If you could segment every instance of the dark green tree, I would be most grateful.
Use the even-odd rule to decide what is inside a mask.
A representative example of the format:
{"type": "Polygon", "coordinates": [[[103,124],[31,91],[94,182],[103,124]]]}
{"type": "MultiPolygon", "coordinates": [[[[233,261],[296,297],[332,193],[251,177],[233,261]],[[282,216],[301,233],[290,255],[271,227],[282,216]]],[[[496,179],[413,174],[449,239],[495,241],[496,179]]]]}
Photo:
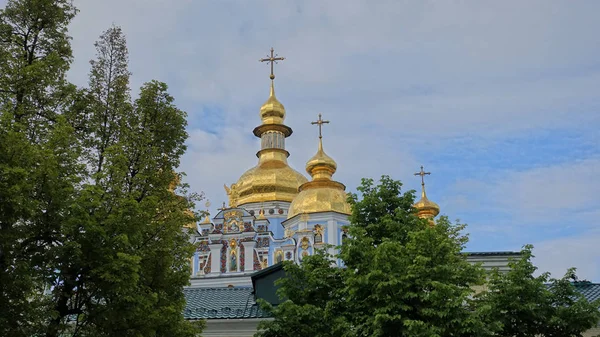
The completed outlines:
{"type": "Polygon", "coordinates": [[[597,325],[600,320],[600,301],[590,302],[585,299],[581,293],[577,291],[576,286],[585,287],[586,282],[579,282],[575,273],[575,269],[569,269],[563,278],[557,279],[551,278],[548,272],[535,277],[536,268],[531,261],[533,257],[531,245],[526,245],[521,252],[522,258],[509,262],[510,270],[506,273],[502,273],[496,270],[490,274],[486,290],[478,295],[479,300],[478,307],[481,313],[481,317],[486,319],[495,331],[495,336],[504,337],[538,336],[547,337],[570,337],[581,336],[583,332],[597,325]]]}
{"type": "Polygon", "coordinates": [[[0,336],[30,336],[42,326],[46,312],[47,302],[42,294],[47,284],[45,263],[50,246],[57,244],[54,240],[63,210],[69,202],[72,187],[80,178],[73,173],[77,168],[68,139],[71,129],[66,119],[61,116],[69,106],[75,91],[64,79],[72,59],[67,26],[75,14],[75,9],[69,1],[31,0],[10,0],[0,12],[0,309],[0,336]]]}
{"type": "Polygon", "coordinates": [[[102,35],[96,46],[99,54],[92,64],[89,89],[78,89],[66,82],[65,75],[71,61],[71,51],[66,28],[76,11],[69,0],[10,0],[0,15],[0,152],[0,309],[0,335],[5,336],[191,336],[199,333],[201,325],[193,325],[183,320],[184,297],[181,288],[189,282],[189,258],[194,251],[183,228],[197,217],[188,211],[200,196],[188,193],[175,171],[185,150],[186,130],[186,114],[177,108],[164,83],[152,81],[143,85],[138,99],[132,103],[130,97],[128,59],[124,36],[119,27],[112,27],[102,35]]]}
{"type": "Polygon", "coordinates": [[[75,191],[69,216],[62,224],[62,240],[66,243],[53,249],[54,263],[49,265],[52,272],[52,318],[47,329],[47,336],[56,336],[66,331],[75,335],[164,336],[186,336],[198,332],[192,325],[184,321],[181,314],[185,305],[182,289],[189,281],[189,268],[188,259],[194,252],[181,228],[196,219],[187,210],[191,208],[196,197],[182,198],[174,193],[179,179],[173,172],[185,150],[186,130],[186,114],[175,106],[164,83],[152,81],[141,87],[139,97],[134,104],[129,103],[127,52],[124,37],[119,27],[112,27],[102,35],[96,46],[98,51],[97,60],[92,62],[89,93],[81,99],[88,101],[86,107],[73,114],[74,119],[89,121],[84,132],[78,133],[81,150],[79,159],[85,163],[84,179],[75,191]]]}

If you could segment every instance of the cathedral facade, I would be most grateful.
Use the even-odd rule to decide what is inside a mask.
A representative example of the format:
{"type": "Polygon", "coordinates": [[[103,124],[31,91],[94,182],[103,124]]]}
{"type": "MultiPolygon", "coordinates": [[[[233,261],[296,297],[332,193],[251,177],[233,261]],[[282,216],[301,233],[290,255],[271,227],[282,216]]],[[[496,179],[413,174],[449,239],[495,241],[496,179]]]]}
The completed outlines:
{"type": "MultiPolygon", "coordinates": [[[[331,253],[344,239],[351,209],[348,203],[344,184],[333,180],[338,165],[324,150],[322,132],[323,125],[328,123],[319,113],[317,121],[311,122],[318,127],[318,143],[315,137],[316,154],[307,161],[305,169],[311,180],[288,165],[289,154],[285,145],[294,130],[285,124],[286,110],[275,94],[273,63],[283,59],[275,56],[271,50],[271,56],[261,60],[271,63],[271,81],[269,97],[261,107],[259,113],[261,123],[253,129],[253,134],[261,140],[261,146],[257,153],[258,163],[241,175],[237,182],[224,187],[229,198],[229,205],[223,205],[212,219],[208,216],[199,224],[197,234],[192,239],[198,248],[191,263],[192,285],[201,287],[230,286],[251,286],[249,275],[283,261],[301,262],[303,258],[327,246],[331,253]]],[[[420,216],[432,220],[439,212],[439,207],[427,199],[423,182],[422,197],[415,205],[420,216]]],[[[420,170],[421,179],[428,173],[420,170]]]]}
{"type": "Polygon", "coordinates": [[[197,234],[192,239],[198,248],[191,264],[193,286],[250,286],[250,274],[283,261],[301,262],[303,258],[328,245],[338,246],[346,235],[345,230],[351,210],[343,184],[332,179],[338,164],[324,152],[321,127],[329,122],[320,117],[314,124],[320,128],[316,154],[306,163],[306,170],[311,179],[290,167],[287,161],[289,154],[285,147],[286,139],[292,135],[292,129],[284,124],[286,113],[285,106],[275,97],[274,78],[271,74],[270,96],[260,109],[261,124],[253,130],[254,135],[261,139],[261,148],[257,151],[258,164],[242,174],[236,183],[224,187],[229,198],[229,205],[224,205],[212,219],[207,216],[198,226],[197,234]]]}

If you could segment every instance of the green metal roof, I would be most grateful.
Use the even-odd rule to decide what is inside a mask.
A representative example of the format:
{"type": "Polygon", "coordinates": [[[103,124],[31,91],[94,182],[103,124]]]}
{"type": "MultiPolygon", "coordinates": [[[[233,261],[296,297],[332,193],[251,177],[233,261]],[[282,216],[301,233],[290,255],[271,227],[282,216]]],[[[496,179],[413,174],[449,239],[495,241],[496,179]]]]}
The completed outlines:
{"type": "Polygon", "coordinates": [[[586,299],[591,302],[600,299],[600,284],[598,283],[584,282],[578,282],[573,284],[578,291],[583,294],[586,299]]]}
{"type": "MultiPolygon", "coordinates": [[[[188,288],[184,289],[185,298],[187,303],[184,312],[185,319],[232,319],[255,318],[268,318],[268,314],[260,310],[254,299],[253,287],[239,287],[237,288],[188,288]]],[[[573,285],[589,301],[600,299],[600,283],[577,282],[573,285]]]]}
{"type": "Polygon", "coordinates": [[[184,293],[186,300],[186,307],[184,310],[184,318],[192,320],[197,319],[257,318],[268,317],[258,306],[254,299],[253,289],[249,287],[242,287],[238,288],[188,288],[184,289],[184,293]]]}

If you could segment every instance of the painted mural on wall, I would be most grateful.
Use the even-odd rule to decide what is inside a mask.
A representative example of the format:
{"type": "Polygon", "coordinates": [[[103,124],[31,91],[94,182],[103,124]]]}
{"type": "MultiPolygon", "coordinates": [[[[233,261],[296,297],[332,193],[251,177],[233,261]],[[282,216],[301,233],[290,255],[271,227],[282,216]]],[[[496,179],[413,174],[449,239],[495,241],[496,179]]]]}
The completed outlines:
{"type": "MultiPolygon", "coordinates": [[[[213,218],[213,222],[201,224],[201,228],[195,237],[197,252],[194,257],[197,268],[196,276],[200,277],[223,274],[244,272],[249,273],[267,268],[269,266],[286,260],[300,262],[307,256],[314,254],[314,250],[324,246],[328,237],[326,233],[328,227],[317,223],[309,225],[309,219],[308,215],[304,217],[302,227],[297,223],[292,226],[278,223],[270,223],[263,217],[259,224],[255,224],[257,212],[249,212],[241,208],[235,208],[227,209],[223,207],[217,217],[213,218]],[[274,233],[268,230],[271,225],[278,229],[279,238],[274,237],[274,233]],[[218,259],[218,263],[212,266],[213,259],[218,259]],[[246,264],[248,253],[251,257],[246,264]]],[[[339,225],[337,232],[333,236],[340,238],[344,233],[339,225]]]]}

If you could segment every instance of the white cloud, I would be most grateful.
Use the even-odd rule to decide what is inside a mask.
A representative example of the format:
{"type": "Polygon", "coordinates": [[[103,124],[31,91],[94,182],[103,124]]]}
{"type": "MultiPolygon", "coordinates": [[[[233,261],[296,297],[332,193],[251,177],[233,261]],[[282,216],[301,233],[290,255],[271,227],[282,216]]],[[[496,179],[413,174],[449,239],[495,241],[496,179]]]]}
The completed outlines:
{"type": "Polygon", "coordinates": [[[580,235],[552,240],[539,242],[534,245],[534,263],[538,268],[538,272],[550,272],[552,277],[559,278],[563,276],[569,267],[577,267],[577,276],[581,279],[596,281],[600,279],[600,244],[600,232],[596,230],[591,232],[587,232],[580,235]]]}
{"type": "Polygon", "coordinates": [[[600,211],[600,206],[597,202],[597,195],[600,190],[600,182],[597,178],[600,174],[600,158],[590,158],[575,162],[539,168],[522,172],[515,172],[508,174],[494,190],[492,198],[497,204],[513,211],[514,215],[526,222],[535,221],[555,220],[563,215],[565,221],[576,221],[587,220],[587,224],[597,223],[597,219],[590,218],[585,214],[595,211],[600,211]]]}

